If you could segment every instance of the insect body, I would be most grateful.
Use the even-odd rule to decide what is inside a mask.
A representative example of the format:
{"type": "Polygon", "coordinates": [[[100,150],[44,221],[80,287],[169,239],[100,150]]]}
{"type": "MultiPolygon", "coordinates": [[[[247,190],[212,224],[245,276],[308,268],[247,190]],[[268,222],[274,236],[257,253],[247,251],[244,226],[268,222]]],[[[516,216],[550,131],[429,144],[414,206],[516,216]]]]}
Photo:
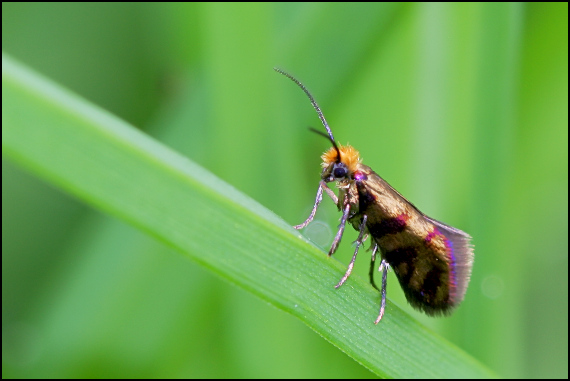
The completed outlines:
{"type": "Polygon", "coordinates": [[[307,220],[294,228],[301,229],[308,225],[313,219],[324,192],[330,196],[342,213],[340,225],[328,255],[332,255],[340,244],[347,221],[359,232],[354,254],[346,272],[335,288],[340,287],[348,278],[353,268],[361,244],[370,236],[372,253],[369,276],[372,286],[381,291],[381,305],[376,324],[383,318],[386,300],[386,280],[388,267],[392,267],[409,303],[415,308],[429,315],[449,314],[463,299],[470,277],[473,260],[473,248],[470,242],[471,237],[467,233],[430,218],[420,211],[369,167],[361,163],[359,153],[353,147],[338,145],[319,107],[307,89],[291,75],[279,69],[274,69],[294,81],[308,96],[327,132],[311,129],[330,140],[333,146],[321,156],[323,169],[314,206],[307,220]],[[373,273],[379,251],[381,258],[382,283],[380,289],[374,284],[373,273]],[[327,185],[335,181],[338,189],[338,197],[327,185]]]}

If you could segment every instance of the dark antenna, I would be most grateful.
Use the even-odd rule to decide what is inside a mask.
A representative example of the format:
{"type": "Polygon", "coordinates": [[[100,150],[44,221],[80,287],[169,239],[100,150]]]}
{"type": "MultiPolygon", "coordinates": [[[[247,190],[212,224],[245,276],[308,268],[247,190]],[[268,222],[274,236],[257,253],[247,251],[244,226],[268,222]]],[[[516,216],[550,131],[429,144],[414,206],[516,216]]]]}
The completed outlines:
{"type": "MultiPolygon", "coordinates": [[[[331,130],[321,110],[316,102],[313,97],[304,85],[298,80],[288,73],[274,66],[275,71],[287,77],[297,84],[306,94],[310,100],[320,119],[328,134],[328,137],[331,142],[336,150],[338,155],[337,162],[340,161],[340,151],[336,143],[331,130]]],[[[327,137],[324,133],[310,127],[310,130],[320,135],[327,137]]]]}

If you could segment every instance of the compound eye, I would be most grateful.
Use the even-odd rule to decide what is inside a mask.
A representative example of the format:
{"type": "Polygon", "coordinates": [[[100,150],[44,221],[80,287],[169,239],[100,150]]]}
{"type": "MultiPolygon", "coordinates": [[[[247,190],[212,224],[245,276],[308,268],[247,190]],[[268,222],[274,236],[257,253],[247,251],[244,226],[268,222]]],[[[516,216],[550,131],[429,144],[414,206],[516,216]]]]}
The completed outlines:
{"type": "Polygon", "coordinates": [[[343,166],[336,166],[333,171],[333,176],[338,179],[339,178],[345,178],[347,175],[347,168],[343,166]]]}

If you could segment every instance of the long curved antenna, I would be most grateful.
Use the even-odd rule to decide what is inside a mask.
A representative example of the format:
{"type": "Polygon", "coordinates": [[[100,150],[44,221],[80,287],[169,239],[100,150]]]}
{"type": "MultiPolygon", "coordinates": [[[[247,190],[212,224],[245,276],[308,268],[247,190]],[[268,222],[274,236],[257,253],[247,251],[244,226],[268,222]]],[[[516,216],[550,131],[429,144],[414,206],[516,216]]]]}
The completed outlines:
{"type": "MultiPolygon", "coordinates": [[[[338,156],[338,161],[340,161],[340,151],[336,143],[331,130],[320,108],[316,102],[313,97],[304,85],[298,80],[288,73],[274,66],[275,71],[287,77],[294,82],[303,90],[310,100],[320,119],[327,132],[330,139],[337,152],[338,156]]],[[[325,135],[316,130],[312,129],[312,131],[322,135],[325,135]]]]}

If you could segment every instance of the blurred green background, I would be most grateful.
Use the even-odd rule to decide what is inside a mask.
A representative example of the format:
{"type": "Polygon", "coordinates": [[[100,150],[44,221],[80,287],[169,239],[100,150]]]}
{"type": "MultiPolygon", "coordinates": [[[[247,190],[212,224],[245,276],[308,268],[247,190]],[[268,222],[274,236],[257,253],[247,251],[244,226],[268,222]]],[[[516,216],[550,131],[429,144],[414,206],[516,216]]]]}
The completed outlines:
{"type": "MultiPolygon", "coordinates": [[[[305,128],[321,126],[304,93],[272,70],[275,65],[293,73],[310,89],[323,110],[339,142],[355,145],[366,163],[426,213],[472,234],[476,250],[472,280],[463,305],[449,318],[431,319],[410,309],[392,273],[389,278],[388,298],[504,377],[568,377],[568,3],[512,4],[29,4],[2,3],[2,40],[3,50],[39,72],[129,122],[188,157],[294,224],[302,222],[311,208],[319,177],[319,156],[329,144],[305,128]]],[[[2,372],[5,377],[371,377],[375,376],[294,318],[230,284],[130,226],[89,207],[23,171],[3,157],[2,174],[2,372]]],[[[331,202],[325,199],[315,224],[304,233],[325,248],[329,245],[339,216],[331,202]]],[[[356,232],[349,231],[335,258],[348,264],[356,232]]],[[[360,255],[354,273],[365,278],[368,268],[368,255],[360,255]]]]}

